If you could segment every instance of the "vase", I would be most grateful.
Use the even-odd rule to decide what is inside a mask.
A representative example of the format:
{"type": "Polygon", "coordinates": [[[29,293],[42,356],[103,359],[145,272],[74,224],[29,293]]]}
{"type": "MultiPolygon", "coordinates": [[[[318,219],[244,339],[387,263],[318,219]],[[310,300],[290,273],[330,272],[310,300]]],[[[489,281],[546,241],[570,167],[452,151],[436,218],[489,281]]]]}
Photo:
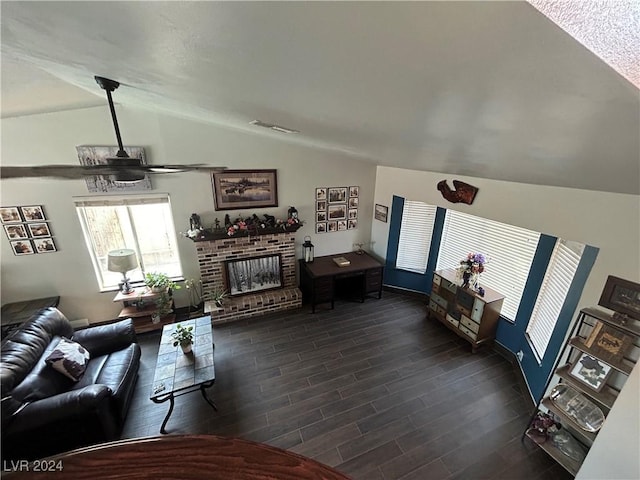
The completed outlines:
{"type": "Polygon", "coordinates": [[[192,343],[190,342],[187,344],[180,344],[181,347],[184,354],[187,354],[191,352],[192,350],[192,343]]]}
{"type": "Polygon", "coordinates": [[[157,324],[160,322],[161,318],[160,314],[156,312],[154,312],[153,314],[152,312],[151,319],[153,324],[157,324]]]}
{"type": "Polygon", "coordinates": [[[471,273],[469,272],[463,272],[462,279],[463,277],[463,282],[461,286],[464,288],[468,288],[469,286],[469,282],[471,277],[471,273]]]}

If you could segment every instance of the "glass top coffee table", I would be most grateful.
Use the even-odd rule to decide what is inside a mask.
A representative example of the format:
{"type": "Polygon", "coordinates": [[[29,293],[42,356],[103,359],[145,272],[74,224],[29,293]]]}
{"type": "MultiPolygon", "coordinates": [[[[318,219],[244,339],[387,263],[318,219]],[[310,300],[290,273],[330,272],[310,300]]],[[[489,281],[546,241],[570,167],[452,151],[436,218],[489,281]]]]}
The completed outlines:
{"type": "Polygon", "coordinates": [[[205,400],[217,411],[217,407],[208,396],[205,389],[210,387],[215,383],[214,350],[213,336],[210,315],[190,320],[167,325],[163,327],[150,399],[156,403],[170,402],[169,409],[160,429],[161,434],[167,434],[165,428],[174,407],[175,397],[200,390],[205,400]],[[184,327],[193,326],[194,335],[192,352],[185,354],[179,345],[174,347],[172,333],[178,324],[184,327]]]}

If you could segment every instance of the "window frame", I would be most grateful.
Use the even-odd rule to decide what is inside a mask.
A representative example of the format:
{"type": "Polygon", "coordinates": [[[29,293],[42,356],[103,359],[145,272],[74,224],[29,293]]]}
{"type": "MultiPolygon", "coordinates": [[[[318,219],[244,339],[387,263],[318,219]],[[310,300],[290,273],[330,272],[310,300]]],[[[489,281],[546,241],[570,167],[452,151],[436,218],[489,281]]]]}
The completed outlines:
{"type": "Polygon", "coordinates": [[[402,220],[400,227],[395,265],[395,269],[421,274],[426,273],[437,210],[437,206],[431,205],[424,202],[405,200],[403,205],[402,220]]]}

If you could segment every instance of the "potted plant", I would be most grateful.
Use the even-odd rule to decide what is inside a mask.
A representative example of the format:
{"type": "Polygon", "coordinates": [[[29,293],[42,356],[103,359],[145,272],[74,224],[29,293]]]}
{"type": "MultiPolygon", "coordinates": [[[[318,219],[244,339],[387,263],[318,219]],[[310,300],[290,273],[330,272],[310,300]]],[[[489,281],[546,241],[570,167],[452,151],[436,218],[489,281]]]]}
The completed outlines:
{"type": "Polygon", "coordinates": [[[215,302],[216,306],[220,309],[223,305],[222,301],[227,295],[226,290],[221,290],[216,287],[213,291],[203,292],[202,299],[206,301],[211,301],[215,302]]]}
{"type": "Polygon", "coordinates": [[[157,272],[151,272],[145,273],[144,280],[146,286],[150,288],[152,292],[156,293],[166,291],[169,289],[180,289],[181,287],[173,282],[166,274],[157,272]]]}
{"type": "Polygon", "coordinates": [[[193,333],[192,334],[193,326],[183,327],[181,324],[177,324],[175,331],[170,334],[174,338],[173,347],[180,345],[184,353],[188,353],[192,351],[193,333]]]}
{"type": "Polygon", "coordinates": [[[168,291],[162,291],[155,301],[157,309],[152,315],[152,323],[159,323],[160,319],[173,312],[172,305],[172,300],[171,296],[168,291]]]}

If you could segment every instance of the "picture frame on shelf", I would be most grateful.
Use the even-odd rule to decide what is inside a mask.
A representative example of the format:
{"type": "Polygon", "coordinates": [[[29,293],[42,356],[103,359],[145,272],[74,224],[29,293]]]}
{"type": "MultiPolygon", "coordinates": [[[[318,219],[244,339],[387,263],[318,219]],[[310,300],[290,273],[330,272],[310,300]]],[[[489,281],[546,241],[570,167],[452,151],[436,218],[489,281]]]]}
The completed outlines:
{"type": "Polygon", "coordinates": [[[9,224],[7,225],[3,225],[6,233],[9,240],[15,240],[26,239],[28,238],[28,234],[24,224],[9,224]]]}
{"type": "Polygon", "coordinates": [[[277,184],[277,169],[255,169],[253,170],[226,170],[218,172],[211,172],[214,195],[215,210],[247,209],[251,208],[278,207],[277,184]]]}
{"type": "Polygon", "coordinates": [[[569,373],[573,377],[589,388],[599,393],[606,383],[606,381],[612,372],[612,367],[601,360],[586,353],[582,353],[577,360],[572,366],[569,373]]]}
{"type": "Polygon", "coordinates": [[[387,223],[388,219],[388,206],[386,206],[379,204],[375,204],[374,213],[374,218],[385,223],[387,223]]]}
{"type": "Polygon", "coordinates": [[[46,220],[45,214],[42,206],[38,205],[34,205],[30,206],[21,206],[20,209],[23,217],[26,222],[41,222],[46,220]]]}
{"type": "Polygon", "coordinates": [[[604,307],[619,313],[625,314],[635,319],[640,319],[640,284],[614,276],[608,276],[607,280],[598,304],[604,307]]]}
{"type": "Polygon", "coordinates": [[[347,187],[332,187],[328,189],[328,204],[341,203],[347,203],[347,187]]]}
{"type": "Polygon", "coordinates": [[[19,211],[20,208],[11,206],[12,207],[0,207],[0,219],[3,224],[12,223],[19,223],[23,221],[19,211]]]}
{"type": "Polygon", "coordinates": [[[56,252],[57,250],[55,243],[53,238],[48,237],[46,238],[41,238],[33,239],[32,241],[35,248],[36,253],[40,254],[45,253],[49,253],[56,252]]]}
{"type": "Polygon", "coordinates": [[[10,241],[11,246],[13,252],[15,256],[30,255],[35,253],[33,246],[29,240],[18,240],[16,241],[10,241]]]}
{"type": "Polygon", "coordinates": [[[633,338],[620,330],[597,321],[588,338],[586,339],[585,344],[594,354],[603,360],[615,363],[620,362],[633,343],[633,338]]]}
{"type": "Polygon", "coordinates": [[[47,223],[28,223],[27,226],[31,237],[35,238],[40,237],[51,237],[52,235],[49,227],[47,223]]]}

